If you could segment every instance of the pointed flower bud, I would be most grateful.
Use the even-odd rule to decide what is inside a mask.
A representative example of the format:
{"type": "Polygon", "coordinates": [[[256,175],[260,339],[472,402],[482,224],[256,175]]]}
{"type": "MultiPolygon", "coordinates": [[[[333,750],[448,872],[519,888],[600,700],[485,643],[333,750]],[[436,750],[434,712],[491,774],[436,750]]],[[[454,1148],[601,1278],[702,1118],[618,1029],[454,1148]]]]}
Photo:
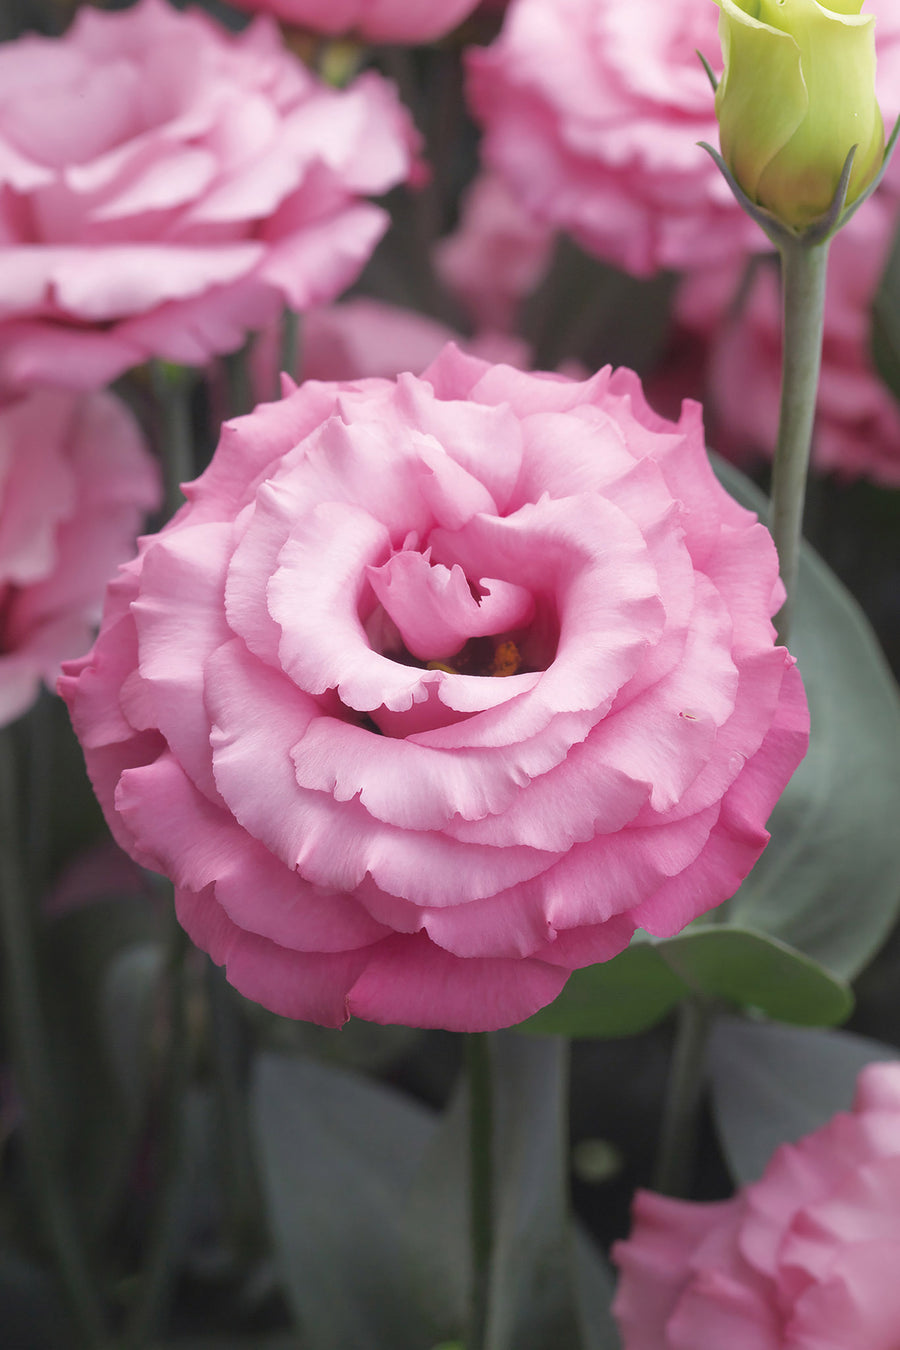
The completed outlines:
{"type": "Polygon", "coordinates": [[[874,17],[860,14],[862,0],[745,0],[715,0],[721,10],[719,25],[725,69],[715,97],[723,158],[746,195],[792,228],[803,229],[825,213],[834,197],[849,151],[856,148],[846,201],[851,204],[877,175],[884,153],[884,127],[875,96],[874,17]]]}

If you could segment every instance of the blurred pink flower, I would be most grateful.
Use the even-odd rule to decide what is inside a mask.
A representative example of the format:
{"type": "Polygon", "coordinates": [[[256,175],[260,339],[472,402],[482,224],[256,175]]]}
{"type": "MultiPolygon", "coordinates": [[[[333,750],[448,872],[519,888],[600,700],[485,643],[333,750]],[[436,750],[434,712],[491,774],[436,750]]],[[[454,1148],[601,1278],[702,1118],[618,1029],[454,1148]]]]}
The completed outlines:
{"type": "Polygon", "coordinates": [[[247,331],[270,321],[286,303],[298,310],[330,299],[354,280],[388,223],[384,211],[359,197],[383,192],[409,175],[416,134],[391,85],[370,72],[340,93],[321,84],[283,47],[274,24],[262,18],[236,37],[197,10],[182,14],[160,0],[140,0],[132,9],[113,14],[83,6],[67,34],[58,40],[29,35],[0,47],[0,386],[21,387],[51,380],[74,387],[97,387],[149,357],[200,365],[212,354],[239,348],[247,331]]]}
{"type": "Polygon", "coordinates": [[[69,665],[61,682],[99,799],[118,841],[140,862],[173,878],[180,921],[243,994],[282,1014],[338,1026],[348,1017],[469,1031],[514,1024],[554,999],[572,970],[616,955],[639,926],[667,935],[733,893],[765,846],[767,815],[806,748],[809,714],[794,661],[774,643],[770,618],[783,596],[769,533],[716,483],[707,461],[698,407],[687,406],[678,425],[652,415],[632,372],[606,370],[584,383],[491,365],[448,347],[422,375],[333,385],[309,380],[290,396],[227,424],[211,466],[188,491],[189,502],[110,587],[102,631],[91,656],[69,665]]]}
{"type": "MultiPolygon", "coordinates": [[[[468,96],[484,132],[483,156],[488,166],[502,174],[524,208],[542,221],[571,234],[587,251],[637,276],[663,269],[692,269],[770,247],[764,235],[738,208],[716,166],[696,142],[719,143],[711,88],[696,53],[699,48],[716,69],[722,69],[716,6],[709,0],[533,0],[512,0],[499,38],[489,47],[468,52],[468,96]]],[[[900,4],[895,0],[873,0],[880,69],[879,88],[887,124],[900,109],[900,4]]]]}
{"type": "Polygon", "coordinates": [[[477,328],[496,331],[513,331],[519,304],[537,285],[549,265],[553,247],[553,230],[522,211],[503,180],[498,175],[483,173],[470,185],[462,200],[460,222],[456,232],[437,242],[434,252],[435,267],[445,286],[459,298],[477,328]]]}
{"type": "MultiPolygon", "coordinates": [[[[437,320],[409,309],[366,297],[356,297],[331,306],[313,309],[303,316],[300,333],[300,361],[298,370],[286,372],[299,383],[306,379],[338,381],[375,377],[392,378],[404,372],[419,375],[451,340],[486,360],[507,363],[525,369],[531,364],[528,344],[510,334],[487,332],[467,340],[437,320]]],[[[280,359],[278,326],[272,326],[258,336],[251,357],[257,402],[274,396],[280,359]]]]}
{"type": "Polygon", "coordinates": [[[775,1153],[762,1178],[729,1201],[703,1204],[677,1201],[643,1191],[635,1199],[633,1235],[612,1250],[622,1276],[614,1307],[627,1350],[896,1350],[900,1315],[900,1064],[871,1064],[860,1074],[852,1113],[836,1115],[825,1127],[775,1153]]]}
{"type": "Polygon", "coordinates": [[[41,391],[26,396],[0,409],[0,726],[24,713],[37,696],[41,679],[53,688],[62,659],[79,655],[87,649],[100,616],[104,587],[117,566],[132,554],[143,515],[159,503],[157,470],[131,414],[112,395],[41,391]]]}
{"type": "MultiPolygon", "coordinates": [[[[877,374],[871,353],[872,305],[898,223],[897,202],[883,190],[835,236],[830,253],[821,378],[813,446],[813,464],[821,471],[832,471],[847,479],[865,476],[892,488],[900,485],[900,405],[877,374]]],[[[777,436],[781,373],[781,308],[778,270],[773,260],[757,267],[746,296],[735,313],[731,311],[742,280],[742,267],[712,269],[685,279],[676,298],[675,317],[684,328],[702,336],[707,347],[706,392],[714,419],[716,448],[738,460],[752,451],[771,457],[777,436]]]]}
{"type": "Polygon", "coordinates": [[[237,7],[249,11],[271,14],[289,24],[330,36],[349,34],[372,43],[415,44],[429,42],[451,31],[476,8],[480,0],[233,0],[237,7]]]}

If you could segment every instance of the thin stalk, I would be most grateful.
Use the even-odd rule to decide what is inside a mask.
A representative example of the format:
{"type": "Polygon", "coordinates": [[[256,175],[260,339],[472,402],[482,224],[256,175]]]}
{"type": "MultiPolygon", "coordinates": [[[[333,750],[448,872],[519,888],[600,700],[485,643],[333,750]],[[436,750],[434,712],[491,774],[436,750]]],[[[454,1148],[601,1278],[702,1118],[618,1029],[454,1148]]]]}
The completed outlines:
{"type": "Polygon", "coordinates": [[[275,377],[274,399],[281,399],[280,374],[284,372],[297,382],[300,378],[301,342],[301,322],[300,315],[287,307],[282,315],[280,342],[280,354],[279,367],[275,377]]]}
{"type": "Polygon", "coordinates": [[[788,595],[775,621],[779,642],[788,642],[796,594],[806,483],[821,361],[828,241],[814,246],[785,241],[779,245],[782,267],[783,329],[782,386],[778,436],[772,474],[771,529],[778,553],[781,577],[788,595]]]}
{"type": "Polygon", "coordinates": [[[224,356],[223,360],[228,394],[228,414],[229,418],[245,415],[252,411],[255,404],[250,365],[250,358],[255,340],[255,334],[250,334],[241,348],[224,356]]]}
{"type": "Polygon", "coordinates": [[[99,1350],[107,1345],[105,1319],[101,1301],[94,1284],[65,1179],[55,1103],[41,1000],[33,915],[18,846],[20,831],[14,735],[10,727],[0,733],[0,933],[2,937],[8,1039],[14,1068],[16,1086],[24,1107],[23,1139],[38,1222],[52,1258],[58,1282],[67,1304],[75,1339],[88,1350],[99,1350]]]}
{"type": "Polygon", "coordinates": [[[165,518],[169,519],[185,501],[180,485],[194,478],[195,473],[191,402],[194,380],[193,373],[181,368],[168,367],[156,361],[151,364],[151,380],[158,411],[159,427],[159,451],[163,469],[165,518]]]}
{"type": "Polygon", "coordinates": [[[256,1170],[242,1063],[240,1014],[223,972],[210,961],[207,965],[206,974],[212,1064],[215,1080],[222,1153],[221,1164],[225,1196],[227,1229],[233,1253],[241,1259],[255,1253],[262,1202],[256,1170]]]}
{"type": "Polygon", "coordinates": [[[468,1329],[465,1344],[467,1350],[485,1350],[488,1318],[491,1264],[493,1243],[493,1113],[490,1042],[486,1033],[467,1033],[465,1037],[465,1059],[469,1096],[470,1181],[469,1200],[472,1278],[468,1329]]]}
{"type": "Polygon", "coordinates": [[[695,1159],[697,1130],[704,1083],[703,1069],[707,1042],[712,1020],[712,1011],[708,1001],[692,995],[679,1004],[676,1034],[667,1084],[654,1187],[661,1193],[674,1196],[685,1196],[688,1192],[695,1159]]]}
{"type": "Polygon", "coordinates": [[[162,1084],[160,1171],[156,1206],[151,1219],[138,1294],[122,1338],[123,1350],[138,1350],[148,1344],[162,1320],[168,1300],[177,1250],[181,1237],[184,1208],[184,1167],[186,1116],[186,1093],[190,1076],[190,1040],[188,1032],[187,995],[185,962],[189,944],[187,936],[173,918],[167,964],[168,1022],[167,1052],[162,1084]]]}

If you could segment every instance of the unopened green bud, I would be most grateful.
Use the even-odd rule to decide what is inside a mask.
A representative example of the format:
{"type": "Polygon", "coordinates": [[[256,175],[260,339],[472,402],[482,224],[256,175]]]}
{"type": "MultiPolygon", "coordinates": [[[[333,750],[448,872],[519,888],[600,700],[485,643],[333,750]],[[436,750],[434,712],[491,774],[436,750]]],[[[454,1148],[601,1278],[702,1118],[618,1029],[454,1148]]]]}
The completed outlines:
{"type": "Polygon", "coordinates": [[[834,198],[848,153],[857,147],[845,203],[851,204],[877,175],[884,155],[884,128],[875,96],[874,17],[860,14],[862,0],[829,0],[828,6],[815,0],[715,0],[720,9],[719,29],[725,68],[715,96],[722,156],[745,195],[789,226],[802,230],[826,213],[834,198]]]}

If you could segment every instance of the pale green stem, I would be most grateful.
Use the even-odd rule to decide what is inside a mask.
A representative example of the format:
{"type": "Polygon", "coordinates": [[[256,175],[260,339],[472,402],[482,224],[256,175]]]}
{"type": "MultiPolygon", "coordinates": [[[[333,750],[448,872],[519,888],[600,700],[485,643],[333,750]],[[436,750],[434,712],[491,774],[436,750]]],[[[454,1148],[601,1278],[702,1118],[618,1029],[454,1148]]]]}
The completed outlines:
{"type": "Polygon", "coordinates": [[[772,474],[771,531],[778,551],[780,572],[788,596],[775,621],[779,642],[788,642],[796,595],[806,484],[821,360],[828,249],[828,241],[813,246],[786,241],[779,245],[782,268],[783,322],[782,388],[778,435],[772,474]]]}
{"type": "Polygon", "coordinates": [[[239,1257],[246,1258],[255,1254],[262,1202],[257,1175],[242,1063],[241,1021],[233,990],[228,985],[223,971],[209,961],[207,965],[206,976],[210,1031],[210,1051],[215,1079],[225,1196],[226,1221],[232,1249],[239,1257]]]}
{"type": "Polygon", "coordinates": [[[252,385],[252,375],[250,367],[250,358],[255,339],[255,334],[250,334],[242,347],[236,351],[226,355],[223,359],[228,391],[228,417],[235,417],[245,415],[252,411],[255,403],[252,385]]]}
{"type": "Polygon", "coordinates": [[[0,735],[0,933],[2,937],[8,1044],[13,1064],[16,1085],[24,1110],[23,1136],[37,1219],[53,1261],[58,1281],[67,1303],[72,1326],[73,1344],[99,1350],[107,1344],[102,1304],[95,1287],[64,1175],[61,1143],[55,1124],[57,1117],[40,992],[34,915],[19,853],[20,830],[14,730],[7,727],[0,735]]]}
{"type": "Polygon", "coordinates": [[[676,1034],[667,1084],[654,1187],[662,1193],[675,1196],[684,1196],[688,1193],[695,1160],[697,1130],[704,1084],[704,1065],[707,1041],[712,1021],[712,1009],[707,1001],[693,995],[684,1000],[678,1007],[676,1034]]]}
{"type": "Polygon", "coordinates": [[[465,1062],[468,1082],[470,1159],[469,1186],[470,1242],[472,1278],[468,1326],[465,1343],[466,1350],[484,1350],[487,1331],[493,1235],[493,1115],[491,1061],[491,1046],[487,1033],[466,1033],[465,1038],[465,1062]]]}
{"type": "Polygon", "coordinates": [[[282,317],[279,368],[276,374],[274,396],[276,400],[281,398],[280,376],[283,371],[296,381],[300,381],[301,333],[301,316],[291,309],[285,309],[282,317]]]}
{"type": "Polygon", "coordinates": [[[164,514],[168,520],[185,501],[180,485],[195,476],[191,406],[191,397],[195,378],[193,372],[182,368],[167,366],[155,361],[151,365],[151,382],[157,406],[160,432],[159,452],[162,464],[164,488],[164,514]]]}
{"type": "Polygon", "coordinates": [[[186,957],[189,947],[187,936],[173,917],[167,964],[167,1052],[161,1087],[162,1102],[159,1177],[136,1301],[132,1308],[122,1340],[123,1350],[142,1350],[157,1330],[168,1303],[177,1251],[181,1238],[184,1214],[184,1174],[186,1118],[186,1094],[190,1077],[190,1051],[187,1010],[186,957]]]}

